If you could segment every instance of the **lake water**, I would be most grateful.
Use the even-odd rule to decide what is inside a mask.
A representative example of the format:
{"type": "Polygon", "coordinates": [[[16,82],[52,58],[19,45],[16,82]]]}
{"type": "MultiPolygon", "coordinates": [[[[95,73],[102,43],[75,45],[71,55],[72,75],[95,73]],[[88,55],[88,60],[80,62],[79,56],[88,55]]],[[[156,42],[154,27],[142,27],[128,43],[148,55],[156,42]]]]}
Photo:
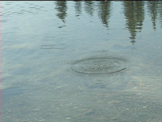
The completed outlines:
{"type": "Polygon", "coordinates": [[[136,2],[120,1],[116,2],[84,1],[31,1],[3,1],[0,3],[1,21],[1,99],[1,122],[162,122],[162,33],[162,2],[158,1],[150,2],[146,1],[136,2]]]}

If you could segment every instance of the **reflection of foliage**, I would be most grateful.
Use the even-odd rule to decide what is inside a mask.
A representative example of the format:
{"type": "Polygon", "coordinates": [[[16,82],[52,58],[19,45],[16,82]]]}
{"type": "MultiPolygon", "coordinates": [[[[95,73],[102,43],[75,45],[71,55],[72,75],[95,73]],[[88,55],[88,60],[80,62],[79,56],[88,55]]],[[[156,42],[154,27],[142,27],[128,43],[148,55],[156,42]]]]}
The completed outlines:
{"type": "Polygon", "coordinates": [[[110,17],[110,11],[111,1],[106,1],[108,2],[101,1],[99,4],[99,16],[101,19],[102,23],[106,25],[107,28],[108,26],[108,21],[110,17]]]}
{"type": "MultiPolygon", "coordinates": [[[[162,9],[159,9],[159,10],[161,21],[162,23],[162,9]]],[[[160,8],[162,8],[162,2],[159,7],[160,8]]]]}
{"type": "Polygon", "coordinates": [[[159,2],[159,8],[160,8],[161,8],[161,9],[160,9],[159,10],[161,21],[162,22],[162,6],[162,2],[159,2]]]}
{"type": "Polygon", "coordinates": [[[93,16],[93,12],[94,8],[93,9],[94,6],[92,1],[85,1],[85,10],[89,15],[93,16]]]}
{"type": "Polygon", "coordinates": [[[66,1],[56,1],[56,9],[57,9],[59,13],[57,15],[64,23],[65,21],[66,14],[67,8],[66,1]]]}
{"type": "Polygon", "coordinates": [[[148,11],[150,15],[153,26],[154,29],[156,29],[156,25],[157,13],[157,4],[158,6],[157,1],[148,1],[148,11]]]}
{"type": "Polygon", "coordinates": [[[130,42],[135,42],[134,40],[136,36],[136,32],[137,30],[141,31],[143,23],[144,17],[144,5],[143,1],[124,1],[124,12],[127,22],[126,24],[131,34],[130,40],[131,39],[133,40],[130,42]]]}
{"type": "Polygon", "coordinates": [[[76,2],[75,3],[75,9],[77,14],[81,14],[81,3],[82,2],[78,1],[76,2]]]}
{"type": "MultiPolygon", "coordinates": [[[[136,32],[139,31],[139,33],[142,29],[144,18],[144,3],[147,3],[148,6],[147,7],[149,13],[151,17],[154,28],[155,30],[156,28],[156,21],[158,13],[159,13],[159,17],[160,17],[162,21],[162,2],[160,1],[146,1],[148,2],[140,1],[123,1],[124,9],[124,13],[126,20],[126,25],[129,30],[131,34],[130,40],[131,39],[133,40],[130,42],[134,43],[135,41],[136,36],[136,32]]],[[[110,19],[111,1],[103,2],[105,1],[99,1],[95,3],[95,1],[79,1],[75,0],[75,9],[77,14],[81,14],[82,10],[82,4],[84,4],[84,10],[91,16],[93,16],[94,11],[96,8],[94,7],[97,7],[98,11],[99,18],[100,18],[103,24],[104,24],[107,28],[109,24],[108,21],[110,19]],[[99,3],[97,6],[94,4],[99,3]]],[[[56,8],[58,12],[57,16],[64,22],[67,15],[66,10],[67,12],[67,5],[66,1],[56,1],[56,8]]]]}

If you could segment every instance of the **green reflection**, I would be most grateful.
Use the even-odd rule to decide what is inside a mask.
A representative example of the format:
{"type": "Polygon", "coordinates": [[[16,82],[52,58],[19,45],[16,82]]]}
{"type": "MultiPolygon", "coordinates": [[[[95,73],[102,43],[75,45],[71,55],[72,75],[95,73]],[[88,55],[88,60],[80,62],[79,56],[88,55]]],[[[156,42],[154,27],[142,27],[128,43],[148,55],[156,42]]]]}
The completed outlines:
{"type": "Polygon", "coordinates": [[[94,2],[90,1],[85,1],[85,11],[91,16],[93,16],[94,8],[94,2]]]}
{"type": "Polygon", "coordinates": [[[75,3],[75,9],[77,14],[81,14],[82,10],[81,11],[82,7],[82,2],[78,1],[76,2],[75,3]]]}
{"type": "Polygon", "coordinates": [[[148,4],[147,6],[148,10],[148,11],[150,15],[151,20],[153,25],[153,28],[155,31],[156,27],[157,13],[158,13],[157,10],[158,6],[157,2],[159,1],[148,1],[147,5],[148,4]]]}
{"type": "Polygon", "coordinates": [[[136,33],[138,31],[140,32],[142,29],[144,18],[144,2],[142,1],[125,1],[123,2],[124,8],[124,13],[126,20],[126,28],[128,28],[131,34],[130,39],[132,40],[131,43],[133,44],[135,43],[136,33]]]}
{"type": "Polygon", "coordinates": [[[58,11],[57,17],[63,21],[65,24],[65,19],[67,15],[66,10],[67,12],[67,5],[66,1],[56,1],[56,8],[58,11]]]}
{"type": "MultiPolygon", "coordinates": [[[[162,22],[162,11],[161,6],[162,8],[162,2],[160,1],[123,1],[124,11],[124,13],[126,21],[126,29],[127,27],[131,34],[130,38],[133,45],[135,42],[137,32],[141,32],[141,31],[143,27],[144,15],[145,17],[145,9],[144,5],[147,5],[147,10],[149,11],[146,11],[147,12],[150,14],[151,20],[153,24],[153,28],[156,29],[156,20],[158,19],[158,15],[162,22]]],[[[102,24],[108,28],[108,23],[110,19],[111,5],[112,7],[111,2],[113,1],[106,1],[108,2],[102,1],[98,2],[92,1],[74,1],[74,5],[76,13],[77,14],[76,17],[80,15],[82,12],[84,10],[88,15],[93,16],[96,9],[98,14],[98,15],[101,20],[102,24]],[[98,4],[96,7],[96,3],[98,4]],[[82,9],[83,7],[84,9],[82,9]]],[[[58,12],[56,16],[60,19],[65,23],[65,19],[67,15],[67,1],[56,1],[55,4],[58,12]]]]}
{"type": "Polygon", "coordinates": [[[99,17],[104,25],[108,28],[108,24],[110,17],[110,11],[111,13],[110,9],[111,5],[111,1],[106,2],[102,1],[101,1],[98,6],[99,6],[99,12],[98,13],[99,17]]]}

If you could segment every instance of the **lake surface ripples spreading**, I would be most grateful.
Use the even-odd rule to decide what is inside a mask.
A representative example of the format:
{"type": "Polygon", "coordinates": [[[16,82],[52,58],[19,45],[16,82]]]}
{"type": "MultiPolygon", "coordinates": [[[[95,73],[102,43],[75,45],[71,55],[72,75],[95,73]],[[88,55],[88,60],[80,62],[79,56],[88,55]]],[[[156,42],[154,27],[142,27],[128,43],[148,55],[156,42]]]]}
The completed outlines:
{"type": "Polygon", "coordinates": [[[1,121],[4,122],[162,122],[162,41],[162,1],[67,1],[0,1],[1,40],[1,82],[0,86],[1,90],[1,121]]]}

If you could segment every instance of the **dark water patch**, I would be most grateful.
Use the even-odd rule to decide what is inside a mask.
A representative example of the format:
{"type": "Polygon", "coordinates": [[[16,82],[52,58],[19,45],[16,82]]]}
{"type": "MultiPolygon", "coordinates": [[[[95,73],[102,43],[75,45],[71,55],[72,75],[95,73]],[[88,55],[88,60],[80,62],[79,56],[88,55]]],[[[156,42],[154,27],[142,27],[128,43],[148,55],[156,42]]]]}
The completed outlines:
{"type": "Polygon", "coordinates": [[[1,20],[0,22],[3,23],[7,22],[7,20],[1,20]]]}
{"type": "Polygon", "coordinates": [[[19,87],[11,87],[9,88],[8,88],[1,90],[1,97],[2,99],[12,97],[23,94],[25,90],[26,89],[23,89],[19,87]]]}
{"type": "Polygon", "coordinates": [[[65,48],[64,45],[43,45],[39,48],[42,49],[64,49],[65,48]]]}
{"type": "Polygon", "coordinates": [[[85,115],[88,116],[95,115],[96,113],[97,112],[93,109],[91,109],[87,111],[85,115]]]}
{"type": "Polygon", "coordinates": [[[67,26],[65,25],[60,25],[62,26],[58,26],[58,28],[62,28],[67,26]]]}
{"type": "Polygon", "coordinates": [[[114,73],[122,71],[126,69],[126,65],[125,63],[127,60],[123,58],[113,57],[97,57],[93,58],[90,58],[84,59],[77,61],[72,65],[72,69],[77,72],[79,73],[90,74],[101,74],[114,73]]]}

